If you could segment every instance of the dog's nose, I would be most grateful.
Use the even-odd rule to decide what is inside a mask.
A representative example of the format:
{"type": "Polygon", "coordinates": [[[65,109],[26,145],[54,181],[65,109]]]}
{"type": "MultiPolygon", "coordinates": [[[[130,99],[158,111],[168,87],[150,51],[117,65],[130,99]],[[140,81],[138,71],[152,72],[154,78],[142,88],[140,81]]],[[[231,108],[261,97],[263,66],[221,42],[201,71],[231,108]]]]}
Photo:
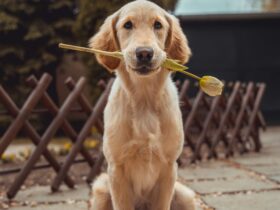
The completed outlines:
{"type": "Polygon", "coordinates": [[[146,63],[151,61],[154,53],[153,49],[150,47],[137,47],[136,49],[136,53],[137,61],[141,63],[146,63]]]}

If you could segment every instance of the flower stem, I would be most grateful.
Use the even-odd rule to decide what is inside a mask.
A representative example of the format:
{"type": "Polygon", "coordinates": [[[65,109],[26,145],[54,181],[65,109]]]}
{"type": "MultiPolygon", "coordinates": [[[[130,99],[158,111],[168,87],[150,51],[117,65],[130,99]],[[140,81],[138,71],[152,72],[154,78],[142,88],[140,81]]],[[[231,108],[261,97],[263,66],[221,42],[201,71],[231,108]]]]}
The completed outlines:
{"type": "MultiPolygon", "coordinates": [[[[96,54],[105,55],[117,58],[122,59],[123,56],[121,52],[111,52],[94,49],[90,49],[90,48],[76,46],[62,43],[59,43],[59,47],[61,48],[74,50],[84,52],[92,53],[96,54]]],[[[169,68],[172,71],[176,71],[186,75],[191,77],[197,80],[200,80],[201,78],[187,71],[182,70],[182,67],[186,69],[187,67],[181,65],[176,63],[177,62],[170,60],[172,59],[166,59],[168,60],[173,62],[174,63],[170,66],[174,65],[175,62],[176,66],[176,70],[175,69],[173,70],[169,68]],[[179,69],[180,67],[181,69],[179,69]]]]}
{"type": "Polygon", "coordinates": [[[60,43],[59,42],[59,47],[61,48],[74,50],[78,51],[91,53],[105,55],[117,58],[122,58],[122,54],[119,52],[109,52],[95,49],[85,48],[87,47],[82,47],[71,45],[60,43]]]}
{"type": "Polygon", "coordinates": [[[188,71],[176,70],[176,71],[186,75],[195,79],[199,81],[201,80],[201,77],[200,77],[189,72],[188,71]]]}

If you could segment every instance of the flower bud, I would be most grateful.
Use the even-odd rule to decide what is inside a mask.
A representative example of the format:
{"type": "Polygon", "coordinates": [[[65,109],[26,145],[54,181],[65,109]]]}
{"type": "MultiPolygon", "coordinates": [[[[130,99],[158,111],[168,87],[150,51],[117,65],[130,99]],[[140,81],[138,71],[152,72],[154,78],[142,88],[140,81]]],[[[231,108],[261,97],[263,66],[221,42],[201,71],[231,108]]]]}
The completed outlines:
{"type": "Polygon", "coordinates": [[[200,87],[203,91],[204,92],[210,96],[214,96],[221,95],[223,88],[224,84],[218,79],[214,77],[210,76],[204,76],[199,80],[200,87]]]}

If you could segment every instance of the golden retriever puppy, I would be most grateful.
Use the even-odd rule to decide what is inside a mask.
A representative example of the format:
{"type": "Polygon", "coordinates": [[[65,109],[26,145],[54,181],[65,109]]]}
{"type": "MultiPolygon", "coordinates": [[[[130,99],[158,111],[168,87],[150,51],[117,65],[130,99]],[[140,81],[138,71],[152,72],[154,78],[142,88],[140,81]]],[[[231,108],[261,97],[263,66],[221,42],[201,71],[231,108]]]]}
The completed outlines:
{"type": "Polygon", "coordinates": [[[171,210],[195,210],[194,199],[194,192],[177,182],[177,159],[182,150],[184,140],[182,119],[179,105],[177,89],[171,79],[170,71],[160,66],[167,57],[178,60],[182,63],[186,63],[191,53],[188,44],[177,19],[153,3],[145,0],[138,0],[127,4],[112,15],[107,18],[97,34],[90,39],[90,47],[107,51],[115,51],[120,50],[124,56],[123,60],[97,55],[98,62],[111,71],[115,71],[116,79],[113,85],[104,114],[104,121],[105,125],[103,151],[108,163],[108,169],[107,174],[103,174],[96,179],[92,189],[91,210],[171,210]]]}

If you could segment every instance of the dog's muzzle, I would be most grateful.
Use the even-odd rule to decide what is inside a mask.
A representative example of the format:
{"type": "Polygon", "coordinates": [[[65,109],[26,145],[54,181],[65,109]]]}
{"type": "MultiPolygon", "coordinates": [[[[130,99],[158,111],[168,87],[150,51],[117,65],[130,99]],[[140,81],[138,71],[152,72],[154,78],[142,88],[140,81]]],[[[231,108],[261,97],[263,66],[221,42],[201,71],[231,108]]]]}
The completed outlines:
{"type": "Polygon", "coordinates": [[[147,74],[152,71],[152,61],[154,54],[154,50],[150,47],[137,47],[135,52],[137,60],[137,66],[134,70],[138,72],[140,74],[147,74]]]}

